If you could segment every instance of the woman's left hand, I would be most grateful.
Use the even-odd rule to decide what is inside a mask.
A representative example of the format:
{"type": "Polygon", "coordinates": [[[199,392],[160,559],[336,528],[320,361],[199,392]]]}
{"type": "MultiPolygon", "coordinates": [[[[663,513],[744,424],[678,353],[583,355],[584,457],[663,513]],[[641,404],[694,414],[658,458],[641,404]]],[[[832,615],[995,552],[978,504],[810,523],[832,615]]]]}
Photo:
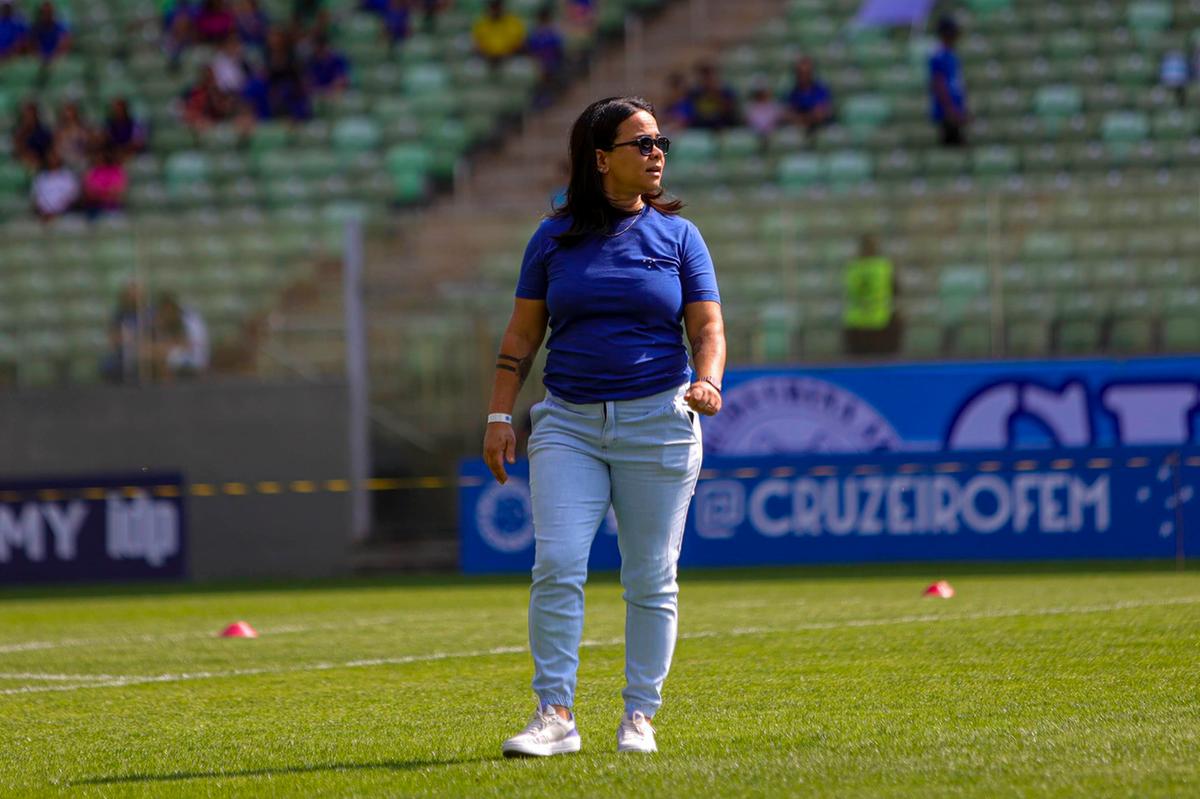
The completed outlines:
{"type": "Polygon", "coordinates": [[[706,416],[713,416],[721,410],[722,404],[721,395],[713,385],[706,381],[698,381],[691,384],[684,396],[685,400],[692,409],[706,416]]]}

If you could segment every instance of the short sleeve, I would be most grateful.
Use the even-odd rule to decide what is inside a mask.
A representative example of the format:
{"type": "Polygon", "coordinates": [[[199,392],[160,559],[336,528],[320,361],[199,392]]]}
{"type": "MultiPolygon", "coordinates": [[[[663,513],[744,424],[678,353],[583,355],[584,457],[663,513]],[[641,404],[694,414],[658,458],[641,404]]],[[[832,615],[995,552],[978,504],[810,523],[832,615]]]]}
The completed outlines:
{"type": "Polygon", "coordinates": [[[545,255],[547,238],[544,224],[535,231],[526,248],[519,275],[515,295],[518,299],[545,300],[547,295],[548,281],[545,255]]]}
{"type": "Polygon", "coordinates": [[[698,229],[690,222],[686,222],[682,243],[682,251],[680,276],[683,292],[683,304],[704,301],[721,302],[713,262],[707,247],[698,229]]]}

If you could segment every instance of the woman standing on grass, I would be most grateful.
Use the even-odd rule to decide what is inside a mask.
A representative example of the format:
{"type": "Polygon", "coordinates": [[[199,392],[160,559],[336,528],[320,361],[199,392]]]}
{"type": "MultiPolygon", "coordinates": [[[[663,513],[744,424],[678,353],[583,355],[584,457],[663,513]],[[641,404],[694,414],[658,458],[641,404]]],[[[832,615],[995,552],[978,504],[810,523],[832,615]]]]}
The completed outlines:
{"type": "Polygon", "coordinates": [[[713,415],[720,410],[725,343],[719,296],[712,261],[696,226],[677,215],[682,203],[664,198],[661,182],[669,141],[660,134],[652,105],[638,97],[602,99],[587,108],[573,126],[570,143],[571,171],[565,204],[541,223],[527,247],[518,282],[513,313],[501,343],[484,445],[485,460],[498,481],[507,481],[504,463],[516,460],[511,411],[549,325],[546,398],[532,408],[533,431],[528,444],[535,541],[529,624],[538,708],[525,730],[503,743],[505,756],[548,755],[578,751],[581,743],[572,712],[584,611],[584,586],[591,543],[611,504],[617,518],[622,582],[627,609],[625,713],[617,729],[618,751],[656,752],[652,718],[658,709],[676,638],[677,597],[676,568],[687,510],[700,469],[702,448],[697,414],[713,415]],[[691,345],[694,379],[681,336],[685,330],[691,345]]]}

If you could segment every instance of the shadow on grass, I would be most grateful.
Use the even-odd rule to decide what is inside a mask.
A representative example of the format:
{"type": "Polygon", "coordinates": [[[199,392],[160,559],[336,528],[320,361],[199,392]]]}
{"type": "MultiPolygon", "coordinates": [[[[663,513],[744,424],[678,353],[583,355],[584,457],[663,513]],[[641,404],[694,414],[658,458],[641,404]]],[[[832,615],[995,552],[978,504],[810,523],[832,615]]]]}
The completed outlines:
{"type": "Polygon", "coordinates": [[[132,774],[94,777],[71,782],[73,786],[130,784],[137,783],[169,782],[204,779],[298,775],[314,773],[343,771],[347,772],[380,770],[385,771],[407,771],[425,768],[484,763],[503,760],[503,757],[476,757],[451,760],[389,760],[367,763],[334,763],[299,766],[221,771],[185,771],[156,774],[132,774]]]}
{"type": "MultiPolygon", "coordinates": [[[[486,575],[430,574],[299,580],[235,580],[207,583],[97,583],[77,585],[51,585],[7,586],[0,589],[0,602],[45,599],[68,599],[220,594],[233,593],[348,591],[387,589],[411,590],[457,588],[528,587],[529,574],[486,575]]],[[[1061,560],[1057,561],[972,562],[948,561],[822,565],[771,565],[715,569],[681,568],[681,580],[688,582],[778,582],[804,580],[855,580],[878,577],[904,578],[936,575],[979,576],[1102,573],[1148,573],[1177,571],[1176,562],[1168,560],[1061,560]]],[[[592,572],[588,580],[593,583],[614,583],[619,580],[617,571],[592,572]]],[[[1195,562],[1189,561],[1186,570],[1193,573],[1200,568],[1195,562]]]]}

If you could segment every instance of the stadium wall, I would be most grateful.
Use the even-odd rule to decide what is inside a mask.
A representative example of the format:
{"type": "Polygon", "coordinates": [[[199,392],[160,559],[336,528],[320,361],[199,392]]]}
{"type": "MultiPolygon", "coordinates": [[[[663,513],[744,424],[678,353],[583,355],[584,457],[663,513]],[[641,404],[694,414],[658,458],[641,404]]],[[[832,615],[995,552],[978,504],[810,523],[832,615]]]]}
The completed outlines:
{"type": "MultiPolygon", "coordinates": [[[[347,439],[348,397],[344,383],[267,384],[245,381],[217,381],[198,384],[32,391],[0,395],[0,483],[104,485],[115,475],[173,474],[181,476],[185,567],[177,571],[196,581],[249,577],[303,578],[344,575],[349,572],[350,493],[326,490],[327,481],[347,478],[350,463],[347,439]],[[195,489],[210,485],[212,493],[195,489]]],[[[55,554],[52,546],[40,554],[43,572],[55,554]]]]}

